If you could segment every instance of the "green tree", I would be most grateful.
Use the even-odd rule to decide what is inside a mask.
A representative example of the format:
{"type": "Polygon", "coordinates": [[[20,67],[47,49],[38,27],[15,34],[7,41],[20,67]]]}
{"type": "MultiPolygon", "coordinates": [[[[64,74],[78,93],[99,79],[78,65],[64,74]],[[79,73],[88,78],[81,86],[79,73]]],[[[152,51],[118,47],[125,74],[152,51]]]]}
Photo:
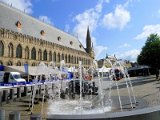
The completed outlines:
{"type": "Polygon", "coordinates": [[[157,70],[160,69],[160,37],[156,34],[151,34],[147,39],[145,44],[142,48],[142,50],[140,54],[137,58],[137,62],[141,65],[148,65],[157,69],[157,70]]]}

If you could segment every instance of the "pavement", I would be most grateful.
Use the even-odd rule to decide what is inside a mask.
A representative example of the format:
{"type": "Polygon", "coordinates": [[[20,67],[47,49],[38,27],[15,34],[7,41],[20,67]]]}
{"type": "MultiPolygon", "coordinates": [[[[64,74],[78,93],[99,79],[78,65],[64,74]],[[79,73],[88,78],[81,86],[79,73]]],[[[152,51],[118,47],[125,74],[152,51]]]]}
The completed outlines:
{"type": "MultiPolygon", "coordinates": [[[[127,85],[125,79],[123,79],[117,82],[119,90],[120,97],[122,105],[123,111],[125,111],[135,109],[139,109],[147,107],[151,107],[153,106],[160,105],[160,81],[158,80],[156,80],[155,75],[152,75],[144,77],[142,76],[136,77],[132,77],[130,78],[133,88],[134,94],[137,102],[136,106],[134,103],[133,94],[131,90],[132,89],[127,89],[127,85]],[[132,105],[136,108],[131,108],[131,103],[129,97],[131,95],[131,97],[132,105]],[[130,90],[130,95],[129,94],[128,90],[130,90]]],[[[31,111],[29,111],[29,98],[31,97],[26,97],[19,100],[12,101],[8,104],[3,104],[0,108],[0,109],[4,109],[6,112],[6,120],[8,119],[8,114],[12,111],[20,111],[21,116],[21,120],[29,120],[30,118],[31,111]]],[[[110,112],[119,111],[120,111],[120,107],[118,93],[116,85],[114,81],[111,91],[112,107],[112,111],[110,112]]],[[[45,120],[45,119],[47,115],[47,109],[49,105],[49,102],[45,102],[43,105],[43,111],[41,111],[42,105],[41,101],[40,103],[36,103],[33,108],[33,112],[34,114],[38,114],[42,112],[43,114],[42,116],[43,120],[45,120]]],[[[106,80],[107,81],[103,80],[102,83],[102,85],[103,89],[107,91],[109,88],[110,82],[106,80]]],[[[127,82],[128,84],[129,86],[129,82],[127,82]]]]}

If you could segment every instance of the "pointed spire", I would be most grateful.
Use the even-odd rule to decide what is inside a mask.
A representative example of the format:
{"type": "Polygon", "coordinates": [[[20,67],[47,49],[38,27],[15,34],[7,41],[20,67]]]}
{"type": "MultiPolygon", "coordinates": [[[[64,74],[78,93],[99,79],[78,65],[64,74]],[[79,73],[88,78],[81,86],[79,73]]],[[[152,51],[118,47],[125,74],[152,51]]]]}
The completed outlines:
{"type": "Polygon", "coordinates": [[[87,53],[90,53],[91,51],[91,37],[90,36],[89,25],[87,29],[86,44],[86,49],[87,53]]]}
{"type": "Polygon", "coordinates": [[[87,32],[87,39],[86,37],[87,40],[91,40],[89,27],[88,25],[87,32]]]}

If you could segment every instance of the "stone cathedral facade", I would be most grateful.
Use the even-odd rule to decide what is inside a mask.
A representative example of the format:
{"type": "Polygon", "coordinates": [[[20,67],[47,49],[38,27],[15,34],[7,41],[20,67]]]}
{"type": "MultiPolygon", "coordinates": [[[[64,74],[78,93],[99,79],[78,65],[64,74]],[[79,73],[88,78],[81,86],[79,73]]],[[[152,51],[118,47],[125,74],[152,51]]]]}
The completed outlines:
{"type": "Polygon", "coordinates": [[[1,65],[10,66],[22,66],[26,63],[28,63],[30,67],[31,66],[37,66],[42,60],[45,64],[49,64],[52,60],[56,65],[56,66],[60,66],[60,61],[63,59],[68,67],[73,66],[78,67],[78,61],[82,61],[83,66],[87,68],[91,65],[93,58],[94,60],[94,54],[93,47],[90,36],[89,29],[89,27],[87,31],[86,42],[86,49],[77,38],[67,33],[56,28],[30,16],[21,11],[9,6],[2,3],[0,3],[0,63],[1,65]]]}

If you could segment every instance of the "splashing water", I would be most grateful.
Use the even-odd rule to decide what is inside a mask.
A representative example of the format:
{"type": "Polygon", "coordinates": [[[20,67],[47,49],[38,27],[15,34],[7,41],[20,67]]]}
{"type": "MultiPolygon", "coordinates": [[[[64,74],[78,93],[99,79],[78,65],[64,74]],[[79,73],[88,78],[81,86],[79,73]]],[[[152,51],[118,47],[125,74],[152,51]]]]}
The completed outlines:
{"type": "MultiPolygon", "coordinates": [[[[114,69],[118,66],[120,66],[124,75],[128,75],[128,74],[123,68],[125,67],[118,61],[116,61],[113,65],[112,62],[108,59],[105,61],[108,62],[111,66],[111,71],[108,75],[109,81],[107,88],[104,88],[102,81],[103,79],[103,75],[101,78],[99,72],[97,62],[94,60],[92,64],[89,69],[91,70],[92,80],[88,81],[83,80],[85,72],[85,74],[90,71],[89,70],[87,71],[83,66],[81,61],[79,61],[79,66],[77,71],[78,72],[73,74],[79,74],[78,82],[79,80],[78,86],[80,87],[77,87],[77,83],[73,80],[55,79],[54,81],[54,85],[53,89],[49,92],[48,88],[49,84],[45,83],[44,88],[42,99],[42,109],[41,113],[43,114],[43,106],[44,100],[46,93],[49,94],[49,98],[48,103],[49,105],[47,109],[47,114],[51,114],[53,115],[60,114],[58,115],[65,114],[71,115],[74,114],[91,114],[108,112],[112,110],[112,105],[111,92],[113,84],[114,83],[116,84],[119,102],[121,111],[123,111],[123,108],[120,95],[119,86],[117,80],[113,81],[113,77],[116,76],[115,73],[114,69]],[[94,92],[95,91],[91,88],[95,87],[96,89],[95,84],[96,85],[98,86],[97,94],[93,94],[94,92]],[[93,79],[93,77],[96,72],[98,76],[93,79]],[[69,86],[71,82],[72,80],[73,82],[72,86],[69,86]],[[79,93],[76,93],[78,88],[79,93]],[[85,94],[85,89],[87,89],[87,91],[85,94]],[[94,86],[93,86],[93,82],[95,82],[94,86]],[[84,86],[85,83],[88,86],[84,86]],[[73,86],[73,89],[69,88],[73,86]]],[[[65,64],[64,60],[60,62],[60,70],[54,68],[56,68],[56,67],[54,63],[47,67],[44,63],[40,63],[40,64],[37,68],[37,73],[38,75],[42,75],[42,74],[46,76],[45,78],[46,78],[45,82],[53,82],[50,77],[53,72],[58,72],[56,73],[60,75],[58,76],[62,76],[62,74],[68,74],[63,71],[65,64]]],[[[135,98],[134,93],[131,82],[129,78],[125,76],[126,86],[128,90],[131,106],[133,109],[133,104],[137,102],[135,98]],[[134,99],[133,103],[131,99],[132,95],[134,99]]],[[[32,110],[34,106],[34,100],[37,88],[38,78],[39,77],[36,77],[32,100],[32,110]]]]}

